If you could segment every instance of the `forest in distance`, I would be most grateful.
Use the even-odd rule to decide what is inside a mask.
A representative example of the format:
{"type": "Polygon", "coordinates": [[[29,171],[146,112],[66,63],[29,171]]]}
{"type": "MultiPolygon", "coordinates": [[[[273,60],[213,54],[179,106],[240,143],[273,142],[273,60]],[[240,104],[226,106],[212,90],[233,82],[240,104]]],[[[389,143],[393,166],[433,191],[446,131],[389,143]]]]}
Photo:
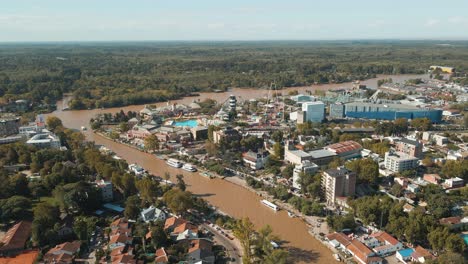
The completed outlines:
{"type": "Polygon", "coordinates": [[[0,43],[0,104],[6,104],[19,99],[26,99],[36,107],[53,104],[66,93],[73,93],[75,99],[70,102],[70,109],[80,109],[123,106],[170,100],[199,92],[219,90],[224,91],[231,87],[249,87],[264,88],[275,82],[277,87],[290,87],[329,83],[340,83],[371,78],[379,74],[418,74],[427,72],[430,65],[439,65],[455,67],[458,72],[468,72],[468,41],[366,41],[274,41],[238,42],[121,42],[33,43],[0,43]]]}

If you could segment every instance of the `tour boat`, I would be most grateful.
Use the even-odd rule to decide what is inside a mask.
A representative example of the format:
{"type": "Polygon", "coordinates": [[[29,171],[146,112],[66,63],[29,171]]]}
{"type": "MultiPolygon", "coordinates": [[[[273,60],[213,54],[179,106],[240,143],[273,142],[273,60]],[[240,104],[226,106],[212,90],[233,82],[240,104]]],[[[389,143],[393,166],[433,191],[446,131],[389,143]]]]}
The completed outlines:
{"type": "Polygon", "coordinates": [[[183,163],[176,159],[170,158],[172,159],[168,159],[166,163],[171,166],[177,168],[181,168],[183,165],[183,163]]]}
{"type": "Polygon", "coordinates": [[[273,203],[266,200],[261,200],[261,203],[273,210],[276,211],[280,210],[279,209],[279,207],[273,203]]]}
{"type": "Polygon", "coordinates": [[[191,164],[187,163],[183,165],[182,168],[184,170],[191,172],[196,172],[197,170],[197,168],[191,164]]]}
{"type": "Polygon", "coordinates": [[[295,216],[292,212],[288,211],[288,216],[292,218],[296,217],[295,216]]]}

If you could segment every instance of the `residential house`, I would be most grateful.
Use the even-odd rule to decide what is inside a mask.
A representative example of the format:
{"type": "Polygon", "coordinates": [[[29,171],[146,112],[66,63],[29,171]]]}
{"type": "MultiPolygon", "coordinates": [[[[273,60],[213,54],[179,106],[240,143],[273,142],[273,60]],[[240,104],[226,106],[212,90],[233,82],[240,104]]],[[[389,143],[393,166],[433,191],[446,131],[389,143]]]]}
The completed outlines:
{"type": "Polygon", "coordinates": [[[439,184],[441,181],[441,177],[437,174],[424,174],[423,176],[423,180],[427,182],[432,184],[439,185],[439,184]]]}
{"type": "Polygon", "coordinates": [[[335,248],[338,248],[342,250],[346,250],[346,247],[351,243],[352,239],[344,234],[345,233],[339,233],[335,232],[326,236],[327,240],[328,240],[329,244],[335,248]]]}
{"type": "Polygon", "coordinates": [[[420,141],[407,138],[402,138],[402,139],[396,142],[395,147],[398,152],[401,152],[413,157],[421,158],[422,156],[423,145],[420,141]]]}
{"type": "Polygon", "coordinates": [[[37,259],[39,254],[39,250],[26,250],[21,253],[13,256],[10,256],[0,257],[0,264],[32,264],[37,263],[37,259]]]}
{"type": "Polygon", "coordinates": [[[56,246],[48,251],[44,256],[44,262],[47,263],[54,263],[60,264],[69,263],[73,263],[76,256],[78,255],[80,251],[81,243],[80,241],[75,241],[71,242],[66,242],[56,246]]]}
{"type": "Polygon", "coordinates": [[[213,141],[215,144],[219,144],[222,140],[225,140],[227,142],[235,141],[240,140],[241,135],[240,135],[238,131],[229,127],[225,127],[227,128],[221,130],[215,131],[213,131],[213,141]]]}
{"type": "Polygon", "coordinates": [[[171,217],[166,219],[164,227],[164,230],[168,231],[169,233],[173,232],[176,227],[187,222],[185,219],[181,218],[173,217],[171,217]]]}
{"type": "Polygon", "coordinates": [[[166,218],[166,214],[161,210],[151,205],[150,207],[142,210],[140,214],[143,221],[147,223],[155,221],[164,221],[166,218]]]}
{"type": "Polygon", "coordinates": [[[256,153],[250,150],[247,152],[242,154],[244,164],[245,164],[253,170],[256,170],[263,169],[269,155],[269,152],[265,150],[258,150],[256,153]]]}
{"type": "Polygon", "coordinates": [[[362,264],[366,264],[373,263],[373,264],[382,263],[382,259],[378,258],[373,258],[375,255],[375,253],[361,242],[359,240],[355,239],[351,241],[351,242],[347,247],[347,251],[353,256],[356,261],[362,264]]]}
{"type": "Polygon", "coordinates": [[[376,247],[373,248],[373,250],[377,255],[381,256],[385,256],[390,255],[394,253],[399,250],[403,249],[403,244],[395,238],[386,232],[382,231],[371,235],[371,237],[373,237],[379,240],[380,242],[380,246],[376,247]]]}
{"type": "Polygon", "coordinates": [[[196,239],[194,240],[190,240],[188,252],[187,257],[189,263],[193,263],[214,264],[215,262],[215,257],[213,251],[212,253],[213,242],[207,239],[196,239]]]}
{"type": "Polygon", "coordinates": [[[140,125],[136,124],[129,130],[128,130],[126,135],[128,139],[132,139],[136,138],[140,139],[144,139],[149,136],[155,133],[156,133],[157,127],[158,126],[152,125],[148,125],[150,124],[144,125],[140,125]]]}
{"type": "Polygon", "coordinates": [[[164,248],[164,247],[157,249],[155,253],[155,264],[164,264],[169,263],[169,258],[164,248]]]}
{"type": "Polygon", "coordinates": [[[424,263],[425,263],[426,260],[433,259],[435,258],[429,251],[424,248],[420,246],[417,246],[411,256],[411,261],[415,262],[424,263]]]}
{"type": "Polygon", "coordinates": [[[446,179],[443,185],[444,185],[444,187],[448,189],[464,187],[464,180],[458,177],[456,177],[454,178],[446,179]]]}
{"type": "Polygon", "coordinates": [[[463,229],[464,227],[468,227],[468,217],[454,216],[452,217],[443,218],[439,219],[439,223],[442,225],[446,226],[450,229],[454,230],[459,229],[463,229]]]}
{"type": "Polygon", "coordinates": [[[0,256],[5,256],[17,254],[25,249],[26,242],[28,241],[31,234],[31,222],[24,221],[20,221],[8,230],[3,238],[0,242],[0,256]]]}

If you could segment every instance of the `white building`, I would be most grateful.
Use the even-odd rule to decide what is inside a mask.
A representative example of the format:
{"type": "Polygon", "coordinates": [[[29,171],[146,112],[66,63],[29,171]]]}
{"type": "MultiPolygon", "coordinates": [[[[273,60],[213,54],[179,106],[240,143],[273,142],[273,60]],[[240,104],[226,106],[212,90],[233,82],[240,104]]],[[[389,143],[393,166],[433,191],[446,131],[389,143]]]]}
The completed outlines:
{"type": "Polygon", "coordinates": [[[433,138],[434,142],[435,140],[436,145],[440,146],[444,146],[445,145],[449,142],[447,137],[439,135],[434,135],[433,138]]]}
{"type": "Polygon", "coordinates": [[[325,105],[323,102],[319,101],[314,101],[316,102],[306,102],[302,104],[302,110],[304,113],[304,122],[309,122],[307,121],[316,122],[321,122],[324,120],[325,116],[325,105]]]}
{"type": "Polygon", "coordinates": [[[249,151],[243,154],[243,162],[249,167],[254,170],[258,170],[264,168],[264,166],[267,160],[269,155],[268,151],[263,150],[259,150],[258,152],[249,151]]]}
{"type": "Polygon", "coordinates": [[[166,215],[163,211],[159,209],[154,207],[155,206],[149,206],[151,207],[142,210],[140,214],[143,221],[147,223],[154,221],[163,221],[166,219],[166,215]]]}
{"type": "Polygon", "coordinates": [[[130,172],[133,172],[136,176],[144,174],[144,172],[145,172],[143,168],[137,164],[130,164],[128,168],[129,168],[130,172]]]}
{"type": "Polygon", "coordinates": [[[316,164],[312,162],[308,161],[305,161],[300,164],[296,165],[293,171],[293,187],[297,189],[301,189],[300,178],[300,174],[302,173],[311,174],[315,173],[319,170],[319,166],[316,164]]]}
{"type": "Polygon", "coordinates": [[[41,133],[43,134],[38,134],[34,136],[26,142],[26,143],[34,146],[38,148],[54,148],[59,149],[61,146],[60,139],[59,137],[52,133],[41,133]]]}
{"type": "Polygon", "coordinates": [[[406,154],[399,152],[390,151],[385,153],[385,168],[391,171],[396,172],[401,172],[405,170],[409,170],[415,168],[419,165],[419,159],[415,157],[412,157],[406,154]]]}

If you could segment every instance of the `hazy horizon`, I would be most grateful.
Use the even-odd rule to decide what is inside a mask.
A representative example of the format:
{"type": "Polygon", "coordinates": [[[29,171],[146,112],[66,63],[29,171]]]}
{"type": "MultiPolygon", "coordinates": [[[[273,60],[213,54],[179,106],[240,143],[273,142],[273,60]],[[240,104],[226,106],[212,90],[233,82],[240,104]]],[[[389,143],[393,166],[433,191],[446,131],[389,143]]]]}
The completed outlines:
{"type": "Polygon", "coordinates": [[[368,0],[345,1],[333,0],[316,2],[303,0],[277,1],[258,0],[254,1],[242,0],[229,2],[209,0],[191,1],[179,1],[140,0],[134,1],[112,0],[93,1],[89,0],[75,1],[45,0],[39,2],[31,0],[17,0],[3,3],[0,13],[0,42],[111,42],[156,41],[302,41],[391,40],[427,40],[446,41],[468,40],[468,14],[468,1],[458,0],[449,0],[444,2],[429,0],[422,2],[397,0],[389,2],[380,2],[368,0]]]}

